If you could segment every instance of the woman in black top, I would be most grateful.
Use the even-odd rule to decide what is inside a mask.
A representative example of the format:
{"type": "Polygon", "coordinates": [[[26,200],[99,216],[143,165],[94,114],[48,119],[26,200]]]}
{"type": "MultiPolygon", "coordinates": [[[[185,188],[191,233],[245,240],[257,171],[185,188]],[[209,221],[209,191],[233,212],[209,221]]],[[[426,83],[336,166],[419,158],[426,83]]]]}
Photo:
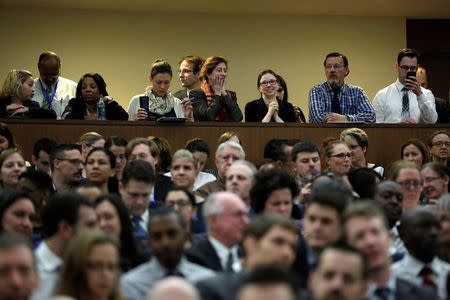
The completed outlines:
{"type": "Polygon", "coordinates": [[[34,81],[31,73],[25,70],[11,70],[8,74],[4,82],[0,95],[0,118],[8,118],[12,117],[42,119],[56,119],[56,113],[50,109],[40,108],[39,103],[31,100],[34,93],[34,81]]]}
{"type": "Polygon", "coordinates": [[[128,113],[115,101],[110,97],[108,97],[108,93],[106,89],[106,83],[100,74],[96,73],[89,73],[82,76],[78,83],[76,91],[76,97],[70,100],[63,113],[62,118],[66,119],[97,120],[97,105],[101,97],[104,97],[105,107],[105,115],[107,120],[128,120],[128,113]]]}
{"type": "Polygon", "coordinates": [[[260,122],[264,123],[273,122],[281,123],[288,122],[295,122],[295,113],[292,104],[277,99],[277,92],[279,85],[277,78],[277,74],[271,70],[265,70],[259,74],[257,82],[257,88],[261,95],[261,99],[254,100],[246,104],[245,109],[245,122],[260,122]]]}

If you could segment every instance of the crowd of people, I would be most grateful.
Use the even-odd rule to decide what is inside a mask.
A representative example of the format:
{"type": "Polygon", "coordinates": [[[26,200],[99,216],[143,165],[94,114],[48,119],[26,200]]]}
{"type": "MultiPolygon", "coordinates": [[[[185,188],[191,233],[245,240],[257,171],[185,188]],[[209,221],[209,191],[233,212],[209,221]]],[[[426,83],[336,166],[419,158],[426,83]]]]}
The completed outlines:
{"type": "MultiPolygon", "coordinates": [[[[180,59],[178,75],[182,86],[181,90],[171,93],[170,89],[173,73],[171,65],[163,60],[157,58],[152,65],[148,76],[149,84],[144,93],[132,97],[126,110],[107,92],[105,79],[99,73],[88,73],[83,75],[77,83],[61,76],[61,60],[54,52],[46,51],[39,56],[38,63],[39,77],[34,80],[31,73],[25,70],[11,70],[7,75],[0,93],[0,118],[18,118],[99,120],[148,120],[155,121],[161,119],[194,122],[205,121],[224,121],[241,122],[245,118],[245,122],[279,123],[290,122],[306,123],[307,119],[301,109],[290,101],[286,82],[281,75],[269,69],[264,70],[258,75],[256,87],[259,94],[259,99],[246,101],[243,114],[237,100],[237,93],[228,89],[228,60],[219,56],[212,56],[205,59],[198,56],[185,56],[180,59]]],[[[371,102],[362,88],[345,83],[346,76],[350,73],[349,60],[344,54],[336,52],[328,53],[323,63],[326,81],[313,87],[308,95],[309,123],[363,122],[368,123],[450,123],[450,102],[445,99],[435,98],[432,92],[426,88],[428,84],[425,69],[419,66],[419,55],[414,49],[403,49],[398,54],[396,68],[399,76],[395,82],[379,91],[371,102]]]]}
{"type": "MultiPolygon", "coordinates": [[[[86,132],[71,144],[60,144],[46,136],[35,141],[32,157],[24,157],[7,124],[0,125],[0,299],[128,299],[132,300],[193,299],[285,300],[304,299],[319,300],[449,299],[450,271],[450,133],[444,130],[436,131],[424,142],[418,139],[408,140],[399,150],[398,160],[385,167],[366,159],[369,143],[369,136],[361,128],[346,128],[334,139],[326,139],[321,146],[306,140],[271,139],[266,144],[261,162],[246,161],[245,143],[237,132],[226,132],[219,137],[216,145],[210,145],[200,138],[187,139],[184,149],[173,149],[164,137],[136,137],[128,141],[118,136],[105,137],[95,132],[86,132]],[[205,166],[213,154],[215,166],[205,166]]],[[[212,92],[225,93],[212,97],[226,103],[234,102],[232,94],[219,88],[220,80],[216,77],[207,81],[214,89],[189,93],[207,102],[212,92]]],[[[196,117],[195,107],[174,96],[170,111],[196,117]]],[[[269,89],[278,76],[269,70],[260,76],[262,95],[274,93],[269,89]]],[[[215,117],[231,119],[234,113],[225,110],[215,117]]],[[[134,114],[139,117],[152,112],[137,107],[134,114]]],[[[281,113],[260,116],[277,119],[286,115],[281,113]]],[[[166,81],[159,73],[153,73],[151,79],[166,81]]],[[[158,68],[168,68],[165,62],[157,62],[158,68]]]]}

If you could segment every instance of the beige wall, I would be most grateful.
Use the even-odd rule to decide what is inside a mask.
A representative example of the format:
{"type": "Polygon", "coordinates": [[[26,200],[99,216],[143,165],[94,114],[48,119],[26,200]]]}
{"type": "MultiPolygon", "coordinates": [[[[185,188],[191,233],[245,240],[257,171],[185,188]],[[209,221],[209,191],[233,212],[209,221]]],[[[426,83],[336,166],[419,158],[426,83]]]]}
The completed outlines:
{"type": "MultiPolygon", "coordinates": [[[[0,77],[2,81],[8,69],[28,69],[37,75],[36,60],[41,51],[48,49],[57,52],[62,58],[62,75],[76,81],[85,72],[97,72],[103,75],[108,85],[108,92],[126,108],[131,97],[142,92],[147,84],[147,75],[151,62],[157,58],[164,58],[172,65],[176,76],[178,57],[188,54],[197,54],[202,56],[221,55],[229,60],[229,89],[236,91],[242,111],[246,102],[257,98],[256,79],[259,72],[266,68],[271,68],[282,75],[287,81],[291,101],[301,107],[306,113],[308,92],[313,85],[324,81],[322,62],[327,52],[340,51],[348,56],[351,70],[346,82],[365,88],[370,100],[380,88],[395,80],[394,64],[397,52],[406,45],[405,18],[388,17],[281,16],[229,15],[156,15],[149,13],[130,13],[96,12],[77,10],[50,10],[2,9],[0,13],[0,35],[2,39],[0,46],[0,77]]],[[[170,90],[175,91],[181,87],[176,77],[170,90]]]]}

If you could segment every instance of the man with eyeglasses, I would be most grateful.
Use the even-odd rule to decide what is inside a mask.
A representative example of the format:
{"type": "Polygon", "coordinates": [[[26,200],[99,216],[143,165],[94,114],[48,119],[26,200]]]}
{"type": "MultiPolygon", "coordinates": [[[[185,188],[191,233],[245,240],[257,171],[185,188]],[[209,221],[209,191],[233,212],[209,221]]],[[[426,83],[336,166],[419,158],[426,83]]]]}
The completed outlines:
{"type": "Polygon", "coordinates": [[[74,144],[61,144],[56,147],[50,156],[50,162],[53,185],[54,185],[56,191],[61,191],[68,190],[80,182],[83,168],[82,163],[82,158],[79,146],[74,144]]]}
{"type": "Polygon", "coordinates": [[[309,94],[309,123],[331,123],[354,122],[364,122],[371,123],[375,122],[375,113],[364,90],[360,87],[349,85],[344,82],[345,78],[350,72],[347,57],[340,53],[334,52],[327,55],[324,62],[325,73],[327,81],[312,88],[309,94]]]}
{"type": "Polygon", "coordinates": [[[433,162],[437,162],[446,166],[450,169],[450,133],[444,130],[440,130],[433,133],[430,138],[428,144],[430,154],[433,162]]]}
{"type": "Polygon", "coordinates": [[[178,74],[179,72],[179,78],[183,89],[176,92],[172,95],[181,100],[188,99],[189,97],[189,92],[194,89],[198,89],[200,87],[199,72],[204,61],[201,57],[197,56],[185,56],[180,59],[180,64],[178,74]]]}
{"type": "Polygon", "coordinates": [[[398,74],[398,78],[395,82],[379,91],[376,95],[372,103],[376,114],[376,123],[403,123],[407,124],[418,123],[435,123],[437,120],[437,113],[435,107],[435,98],[431,91],[420,86],[416,79],[416,72],[418,68],[418,54],[415,50],[406,48],[400,51],[397,57],[397,62],[396,67],[398,74]]]}

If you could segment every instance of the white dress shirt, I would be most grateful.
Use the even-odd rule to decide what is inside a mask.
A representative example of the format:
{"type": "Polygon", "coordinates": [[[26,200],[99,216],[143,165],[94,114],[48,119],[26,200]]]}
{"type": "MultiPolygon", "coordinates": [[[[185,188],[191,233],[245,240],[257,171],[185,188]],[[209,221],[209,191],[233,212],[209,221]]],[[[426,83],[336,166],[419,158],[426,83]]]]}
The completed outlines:
{"type": "MultiPolygon", "coordinates": [[[[391,272],[389,279],[385,287],[389,290],[388,296],[387,300],[395,300],[396,290],[396,279],[391,272]]],[[[380,299],[376,294],[376,291],[379,286],[375,283],[370,283],[368,286],[366,299],[369,300],[382,300],[384,299],[380,299]]]]}
{"type": "Polygon", "coordinates": [[[228,248],[226,247],[217,240],[210,236],[208,238],[211,244],[215,250],[220,260],[222,267],[223,270],[226,270],[229,255],[230,251],[231,251],[233,259],[232,268],[234,272],[237,272],[241,270],[241,267],[238,255],[238,249],[237,245],[233,246],[234,247],[228,248]]]}
{"type": "Polygon", "coordinates": [[[40,280],[39,285],[34,291],[31,300],[47,300],[53,295],[53,291],[59,276],[60,269],[63,263],[60,257],[53,253],[43,240],[39,245],[35,251],[36,258],[39,276],[40,280]]]}
{"type": "MultiPolygon", "coordinates": [[[[376,123],[400,123],[402,119],[401,115],[402,113],[402,104],[403,92],[402,90],[405,86],[397,80],[397,81],[379,91],[376,95],[372,103],[372,105],[376,114],[376,123]]],[[[437,114],[435,106],[435,100],[434,96],[430,90],[421,87],[422,94],[418,97],[410,90],[408,90],[409,106],[410,117],[418,123],[435,123],[437,120],[437,114]]]]}

